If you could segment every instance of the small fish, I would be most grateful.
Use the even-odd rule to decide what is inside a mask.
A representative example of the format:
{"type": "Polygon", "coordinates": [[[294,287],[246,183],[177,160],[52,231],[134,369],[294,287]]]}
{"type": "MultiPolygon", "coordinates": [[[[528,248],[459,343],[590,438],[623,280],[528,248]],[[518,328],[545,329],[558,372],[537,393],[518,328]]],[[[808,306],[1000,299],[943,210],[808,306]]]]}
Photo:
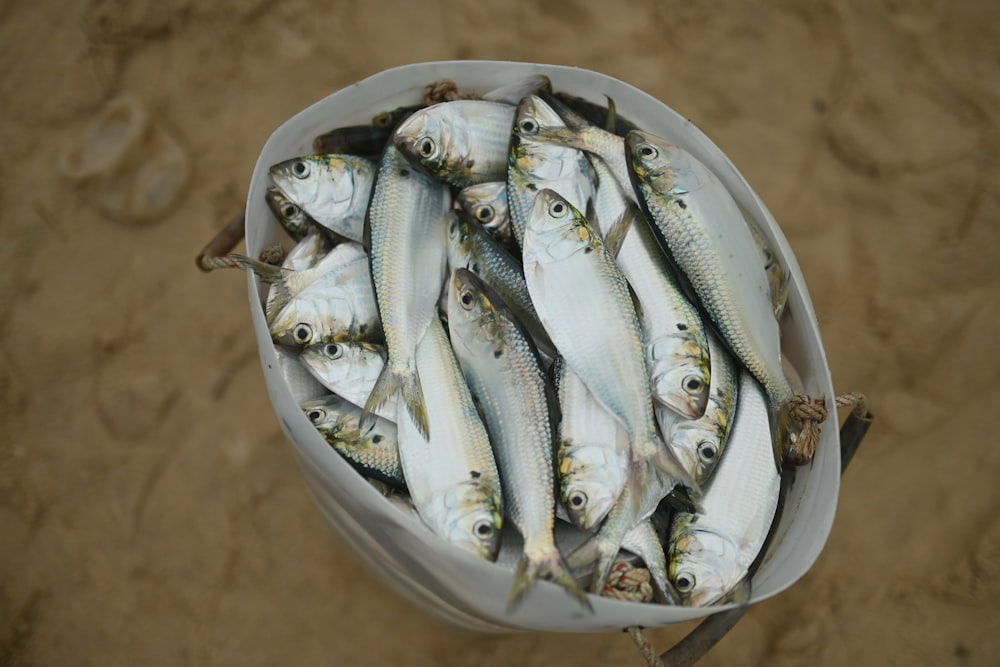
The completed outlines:
{"type": "MultiPolygon", "coordinates": [[[[365,342],[346,342],[321,343],[304,348],[301,353],[301,362],[312,375],[326,388],[360,408],[364,406],[379,375],[384,367],[386,355],[384,346],[365,342]]],[[[391,396],[385,404],[374,411],[378,416],[394,422],[397,409],[396,396],[391,396]]]]}
{"type": "Polygon", "coordinates": [[[716,176],[704,165],[685,150],[649,133],[631,131],[626,138],[626,149],[633,184],[658,242],[692,291],[705,314],[729,349],[766,389],[771,406],[775,431],[775,464],[777,469],[798,428],[790,413],[790,401],[794,393],[782,371],[779,328],[774,316],[767,277],[751,233],[737,204],[716,176]]]}
{"type": "Polygon", "coordinates": [[[630,438],[631,475],[637,498],[644,495],[647,484],[661,473],[697,493],[697,486],[663,442],[656,425],[640,324],[624,277],[598,235],[583,216],[560,195],[547,189],[539,193],[525,229],[523,258],[526,283],[542,323],[569,366],[581,379],[597,400],[625,426],[630,438]]]}
{"type": "MultiPolygon", "coordinates": [[[[666,406],[676,415],[675,420],[697,418],[703,414],[707,403],[711,378],[709,352],[705,329],[700,314],[685,296],[646,223],[640,220],[637,224],[630,225],[621,242],[616,260],[640,305],[644,347],[653,396],[658,406],[666,406]]],[[[609,167],[600,160],[594,160],[594,169],[599,178],[595,209],[597,226],[606,241],[616,232],[623,216],[641,215],[631,198],[623,194],[609,167]]],[[[664,413],[661,428],[669,415],[664,413]]]]}
{"type": "Polygon", "coordinates": [[[494,560],[498,552],[503,513],[501,483],[487,433],[440,321],[434,317],[416,350],[416,361],[428,399],[426,406],[430,435],[428,440],[401,401],[398,408],[397,423],[400,460],[410,494],[421,518],[440,537],[488,560],[494,560]]]}
{"type": "Polygon", "coordinates": [[[280,224],[294,241],[299,242],[305,237],[312,225],[316,224],[303,210],[282,194],[281,190],[276,187],[269,187],[265,193],[266,204],[280,224]]]}
{"type": "Polygon", "coordinates": [[[671,529],[669,576],[683,603],[690,606],[709,605],[721,599],[746,577],[751,564],[758,556],[770,529],[779,500],[780,474],[773,462],[767,397],[758,382],[748,372],[742,372],[739,383],[739,397],[734,424],[726,451],[704,493],[699,512],[678,514],[671,529]]]}
{"type": "Polygon", "coordinates": [[[711,359],[711,385],[706,409],[700,418],[677,421],[674,413],[666,414],[667,408],[657,408],[657,417],[663,433],[685,468],[694,478],[699,485],[705,484],[720,461],[730,434],[737,404],[737,368],[731,355],[713,333],[708,333],[708,342],[711,359]]]}
{"type": "Polygon", "coordinates": [[[278,163],[270,168],[270,174],[275,184],[285,196],[321,225],[353,241],[362,242],[364,222],[375,173],[375,163],[362,157],[343,154],[324,154],[298,157],[278,163]]]}
{"type": "Polygon", "coordinates": [[[571,575],[554,541],[555,505],[553,451],[554,425],[558,420],[558,407],[530,338],[496,292],[470,271],[458,267],[452,274],[449,284],[448,319],[452,345],[467,382],[481,409],[499,469],[506,511],[524,539],[524,548],[508,601],[508,609],[513,608],[540,577],[554,580],[590,609],[590,603],[571,575]]]}
{"type": "Polygon", "coordinates": [[[459,193],[456,200],[460,208],[472,219],[479,223],[495,238],[509,248],[513,242],[508,208],[506,182],[501,181],[478,184],[464,188],[459,193]]]}
{"type": "Polygon", "coordinates": [[[478,275],[496,291],[528,331],[539,350],[548,359],[552,359],[558,354],[546,331],[539,321],[524,279],[521,261],[510,254],[480,226],[454,212],[449,219],[448,261],[451,271],[464,267],[478,275]]]}
{"type": "Polygon", "coordinates": [[[332,394],[324,397],[303,402],[300,406],[306,416],[331,446],[364,475],[383,482],[396,489],[405,489],[405,481],[399,459],[396,425],[389,421],[379,418],[371,428],[360,428],[360,408],[332,394]]]}
{"type": "Polygon", "coordinates": [[[479,183],[505,179],[507,149],[514,116],[514,107],[503,103],[480,100],[456,100],[432,105],[418,111],[401,123],[393,135],[394,144],[413,164],[421,165],[426,172],[447,183],[460,188],[479,183]]]}
{"type": "Polygon", "coordinates": [[[425,436],[430,432],[424,397],[415,359],[417,346],[431,321],[436,318],[436,305],[444,283],[447,261],[447,215],[452,203],[447,186],[434,181],[413,167],[393,145],[388,145],[382,158],[368,211],[367,235],[370,246],[371,272],[388,354],[387,362],[364,407],[365,416],[372,412],[396,392],[402,392],[404,403],[425,436]]]}
{"type": "MultiPolygon", "coordinates": [[[[304,346],[321,342],[349,340],[378,340],[382,331],[372,287],[367,255],[361,250],[357,250],[349,261],[342,262],[320,274],[293,295],[281,294],[275,298],[275,303],[285,303],[269,322],[270,333],[276,343],[293,346],[304,346]]],[[[274,281],[272,289],[285,290],[288,282],[279,280],[274,281]]],[[[343,245],[332,250],[330,255],[339,250],[343,245]]],[[[263,280],[272,280],[264,275],[263,280]]]]}
{"type": "Polygon", "coordinates": [[[596,400],[577,375],[559,358],[553,368],[562,417],[559,427],[557,458],[561,499],[572,522],[584,530],[592,531],[597,529],[621,494],[627,479],[630,454],[628,433],[615,417],[596,400]]]}
{"type": "Polygon", "coordinates": [[[539,96],[527,96],[519,103],[511,137],[507,169],[508,205],[513,233],[519,246],[523,246],[524,231],[537,193],[544,188],[556,191],[579,211],[586,212],[590,210],[596,184],[590,163],[582,151],[539,140],[536,135],[542,127],[563,124],[559,116],[539,96]]]}

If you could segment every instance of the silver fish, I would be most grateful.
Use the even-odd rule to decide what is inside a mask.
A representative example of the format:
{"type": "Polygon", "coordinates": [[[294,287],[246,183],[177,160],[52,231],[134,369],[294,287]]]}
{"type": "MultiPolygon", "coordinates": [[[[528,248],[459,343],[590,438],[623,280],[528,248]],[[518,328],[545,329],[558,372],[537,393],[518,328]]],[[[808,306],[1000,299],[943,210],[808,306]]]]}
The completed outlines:
{"type": "Polygon", "coordinates": [[[454,212],[449,219],[448,265],[451,270],[462,268],[468,269],[479,276],[500,294],[505,303],[526,328],[541,353],[550,361],[558,354],[548,335],[538,318],[525,282],[521,261],[513,256],[485,231],[482,227],[454,212]]]}
{"type": "Polygon", "coordinates": [[[479,183],[505,179],[507,150],[515,108],[508,104],[481,100],[456,100],[436,104],[417,111],[399,125],[393,135],[394,144],[412,163],[421,165],[429,174],[459,188],[479,183]]]}
{"type": "Polygon", "coordinates": [[[779,327],[774,317],[767,277],[751,233],[736,202],[713,173],[687,151],[649,133],[633,131],[626,136],[626,148],[633,183],[659,243],[689,284],[705,312],[728,347],[765,388],[775,415],[775,460],[777,467],[794,436],[789,402],[794,393],[782,371],[779,327]]]}
{"type": "Polygon", "coordinates": [[[460,268],[453,272],[449,284],[448,320],[452,346],[469,386],[481,407],[499,469],[506,511],[524,539],[524,548],[508,600],[508,608],[513,608],[540,577],[554,580],[589,608],[590,604],[566,566],[554,540],[555,505],[553,451],[554,423],[558,421],[558,409],[536,352],[528,336],[497,294],[471,271],[460,268]]]}
{"type": "Polygon", "coordinates": [[[469,217],[482,225],[492,236],[505,245],[509,245],[513,243],[508,207],[506,183],[502,181],[484,183],[463,188],[458,194],[456,200],[459,206],[469,217]]]}
{"type": "Polygon", "coordinates": [[[540,140],[535,136],[541,126],[561,123],[559,116],[538,96],[527,96],[519,103],[511,137],[507,173],[508,203],[512,229],[518,245],[523,246],[524,230],[538,191],[548,188],[556,191],[580,211],[586,212],[590,209],[596,185],[590,164],[583,152],[540,140]]]}
{"type": "Polygon", "coordinates": [[[780,474],[773,461],[767,399],[761,387],[749,373],[742,372],[739,384],[739,395],[734,426],[727,449],[704,493],[701,510],[695,513],[681,513],[676,516],[671,531],[669,575],[684,604],[694,606],[708,605],[722,598],[747,575],[749,566],[757,557],[764,543],[774,517],[779,498],[780,474]]]}
{"type": "Polygon", "coordinates": [[[370,238],[371,272],[388,354],[387,362],[364,407],[365,415],[371,413],[392,395],[401,391],[404,403],[423,434],[427,435],[429,428],[424,399],[415,358],[415,350],[436,312],[436,304],[444,283],[447,260],[446,250],[447,228],[446,216],[451,204],[448,188],[414,169],[394,146],[389,145],[383,154],[368,214],[368,230],[370,238]]]}
{"type": "Polygon", "coordinates": [[[416,350],[416,360],[427,396],[427,415],[430,425],[429,442],[401,402],[398,409],[397,422],[400,459],[411,496],[421,518],[438,536],[488,560],[494,560],[498,551],[503,512],[503,505],[499,475],[486,432],[440,321],[434,317],[416,350]]]}
{"type": "MultiPolygon", "coordinates": [[[[351,250],[352,256],[348,261],[336,264],[316,277],[292,296],[279,295],[274,300],[286,303],[274,316],[269,325],[271,336],[279,345],[304,346],[320,342],[347,340],[366,340],[377,339],[382,335],[366,253],[351,250]]],[[[271,289],[284,289],[286,282],[275,282],[271,289]]],[[[319,265],[326,263],[328,258],[340,249],[343,245],[334,249],[319,265]]]]}
{"type": "Polygon", "coordinates": [[[284,195],[320,224],[348,239],[358,242],[362,240],[365,215],[375,174],[375,163],[362,157],[343,154],[325,154],[298,157],[276,164],[270,168],[271,178],[284,195]]]}
{"type": "Polygon", "coordinates": [[[666,408],[657,408],[657,418],[663,433],[685,468],[700,485],[707,482],[721,458],[730,434],[737,404],[737,368],[731,355],[714,334],[708,333],[708,341],[711,358],[711,384],[708,403],[704,413],[700,418],[677,421],[673,413],[665,414],[666,408]]]}
{"type": "Polygon", "coordinates": [[[598,527],[619,497],[626,483],[630,456],[628,433],[615,417],[596,400],[577,375],[559,358],[553,370],[555,376],[562,418],[559,427],[557,458],[561,499],[572,522],[585,530],[592,531],[598,527]]]}
{"type": "Polygon", "coordinates": [[[291,238],[297,242],[303,240],[310,228],[318,224],[301,209],[289,199],[276,187],[269,187],[265,193],[265,201],[272,213],[291,238]]]}
{"type": "Polygon", "coordinates": [[[398,489],[405,488],[405,481],[399,459],[396,425],[388,420],[377,419],[372,427],[360,428],[361,409],[333,394],[325,397],[302,402],[300,406],[306,416],[334,449],[355,466],[364,475],[378,480],[398,489]]]}
{"type": "MultiPolygon", "coordinates": [[[[375,383],[385,364],[386,353],[384,346],[363,342],[331,342],[309,346],[302,350],[300,358],[303,365],[326,388],[360,408],[364,405],[375,383]]],[[[397,408],[396,396],[391,396],[384,405],[375,410],[375,414],[394,422],[397,408]]]]}
{"type": "MultiPolygon", "coordinates": [[[[703,414],[708,400],[710,377],[709,349],[703,322],[696,308],[688,301],[646,224],[641,220],[628,228],[621,243],[616,260],[641,307],[640,319],[644,336],[644,347],[653,396],[659,406],[667,406],[676,416],[676,420],[697,418],[703,414]]],[[[631,198],[621,192],[619,184],[602,161],[594,160],[594,168],[599,180],[595,211],[598,229],[605,238],[618,232],[615,228],[623,216],[639,213],[631,198]]],[[[660,427],[664,429],[664,421],[669,415],[664,412],[660,427]]]]}
{"type": "Polygon", "coordinates": [[[697,492],[697,486],[662,441],[656,425],[639,321],[632,303],[626,280],[599,237],[582,215],[557,193],[546,189],[539,193],[525,229],[523,257],[526,283],[542,323],[568,364],[578,375],[597,400],[625,426],[630,438],[631,476],[639,498],[657,470],[697,492]]]}

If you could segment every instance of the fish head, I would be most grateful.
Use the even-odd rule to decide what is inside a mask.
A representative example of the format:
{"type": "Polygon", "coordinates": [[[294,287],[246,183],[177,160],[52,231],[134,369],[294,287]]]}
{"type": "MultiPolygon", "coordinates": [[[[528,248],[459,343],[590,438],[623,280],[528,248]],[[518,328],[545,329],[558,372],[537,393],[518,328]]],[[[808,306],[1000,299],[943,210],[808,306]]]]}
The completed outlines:
{"type": "Polygon", "coordinates": [[[413,165],[421,167],[423,171],[433,177],[440,178],[446,175],[463,172],[471,150],[471,144],[467,125],[455,106],[444,102],[427,107],[416,112],[399,124],[393,135],[393,144],[413,165]]]}
{"type": "Polygon", "coordinates": [[[543,188],[536,196],[525,228],[523,252],[525,263],[547,263],[559,261],[580,252],[591,252],[603,246],[601,240],[581,213],[561,195],[553,190],[543,188]]]}
{"type": "Polygon", "coordinates": [[[474,271],[459,266],[453,271],[449,282],[448,315],[449,327],[454,337],[453,345],[463,345],[472,355],[493,352],[501,342],[502,334],[501,316],[497,307],[497,296],[474,271]]]}
{"type": "Polygon", "coordinates": [[[276,187],[269,187],[265,194],[265,200],[268,207],[286,230],[299,241],[307,231],[310,220],[300,207],[289,199],[276,187]]]}
{"type": "Polygon", "coordinates": [[[731,538],[714,531],[697,529],[695,523],[682,530],[671,546],[668,573],[669,580],[679,595],[683,604],[689,606],[703,606],[712,604],[720,600],[746,576],[746,568],[743,564],[738,546],[731,538]]]}
{"type": "Polygon", "coordinates": [[[355,320],[352,305],[348,299],[331,295],[328,293],[314,296],[303,293],[295,297],[279,312],[270,326],[270,332],[273,340],[278,344],[301,348],[323,342],[347,340],[351,338],[350,329],[355,320]]]}
{"type": "Polygon", "coordinates": [[[617,458],[614,448],[610,448],[603,444],[579,443],[564,443],[559,452],[559,482],[561,499],[573,523],[585,530],[593,530],[600,525],[620,495],[625,483],[625,469],[617,458]]]}
{"type": "Polygon", "coordinates": [[[686,419],[697,419],[703,415],[708,404],[711,378],[707,343],[699,344],[684,332],[676,333],[666,336],[662,336],[647,343],[646,348],[647,363],[651,374],[653,396],[660,403],[686,419]]]}
{"type": "Polygon", "coordinates": [[[490,489],[478,472],[472,471],[472,478],[452,488],[444,494],[436,508],[442,522],[442,533],[449,542],[488,560],[494,561],[499,550],[502,524],[501,502],[499,493],[490,489]]]}
{"type": "Polygon", "coordinates": [[[460,192],[457,199],[460,207],[471,218],[488,229],[495,229],[506,223],[508,216],[506,182],[488,182],[467,187],[460,192]]]}
{"type": "Polygon", "coordinates": [[[517,107],[513,129],[513,135],[520,141],[537,141],[556,130],[566,130],[566,125],[560,116],[547,102],[537,95],[529,95],[522,98],[517,107]]]}
{"type": "Polygon", "coordinates": [[[723,447],[718,426],[698,420],[680,422],[673,427],[669,443],[672,450],[684,468],[700,486],[710,477],[720,459],[723,447]]]}
{"type": "Polygon", "coordinates": [[[682,194],[701,187],[696,173],[691,169],[690,154],[683,149],[653,134],[633,129],[625,136],[625,149],[631,176],[638,185],[646,187],[660,193],[668,193],[682,194]]]}

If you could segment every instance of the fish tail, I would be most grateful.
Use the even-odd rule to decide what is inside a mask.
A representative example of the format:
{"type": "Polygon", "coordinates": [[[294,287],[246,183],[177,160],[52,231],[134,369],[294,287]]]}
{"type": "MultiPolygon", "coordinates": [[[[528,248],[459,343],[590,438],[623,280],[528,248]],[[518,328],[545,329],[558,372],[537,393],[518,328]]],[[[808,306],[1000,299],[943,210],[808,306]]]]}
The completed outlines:
{"type": "Polygon", "coordinates": [[[401,370],[393,369],[387,362],[378,377],[362,410],[361,421],[363,425],[368,423],[373,412],[383,405],[392,396],[397,392],[401,393],[406,407],[419,431],[425,439],[429,439],[429,423],[418,373],[415,366],[408,367],[401,370]]]}
{"type": "Polygon", "coordinates": [[[239,268],[254,272],[265,282],[276,284],[284,280],[290,270],[243,255],[234,253],[224,256],[207,258],[203,261],[207,267],[212,269],[227,268],[239,268]]]}
{"type": "Polygon", "coordinates": [[[524,553],[515,572],[514,581],[509,595],[507,608],[508,612],[512,611],[519,605],[527,591],[531,589],[540,578],[552,581],[560,585],[571,595],[577,598],[591,613],[593,609],[588,597],[572,575],[569,567],[557,549],[553,546],[552,550],[545,554],[540,558],[532,558],[524,553]]]}
{"type": "Polygon", "coordinates": [[[580,546],[566,558],[565,562],[570,569],[574,570],[581,569],[592,564],[593,568],[590,584],[588,588],[590,593],[600,594],[608,580],[617,554],[617,548],[611,553],[602,548],[601,534],[598,533],[580,546]]]}
{"type": "MultiPolygon", "coordinates": [[[[648,484],[663,484],[665,477],[687,488],[689,496],[695,506],[699,506],[702,495],[700,487],[691,474],[684,467],[658,434],[653,434],[652,441],[654,446],[653,453],[647,457],[633,460],[630,475],[631,486],[633,491],[632,495],[633,511],[638,515],[638,506],[648,494],[648,484]]],[[[664,489],[664,496],[670,489],[664,489]]]]}

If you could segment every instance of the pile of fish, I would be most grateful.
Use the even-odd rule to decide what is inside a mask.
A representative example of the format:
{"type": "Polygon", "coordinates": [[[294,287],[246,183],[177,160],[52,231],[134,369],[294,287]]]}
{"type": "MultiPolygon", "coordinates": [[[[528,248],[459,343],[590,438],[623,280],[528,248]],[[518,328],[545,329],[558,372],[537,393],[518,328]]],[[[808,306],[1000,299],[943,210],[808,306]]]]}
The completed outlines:
{"type": "Polygon", "coordinates": [[[301,409],[330,444],[363,474],[404,494],[423,523],[443,540],[490,561],[510,547],[519,552],[508,606],[516,605],[539,578],[554,581],[589,608],[587,593],[602,593],[616,559],[638,557],[649,570],[661,603],[703,605],[739,598],[775,517],[783,453],[799,427],[788,411],[792,390],[782,370],[779,325],[788,278],[763,234],[712,172],[687,151],[616,116],[616,111],[553,91],[543,76],[484,94],[384,112],[369,125],[337,128],[315,139],[316,153],[274,164],[267,204],[296,243],[280,267],[235,255],[231,263],[256,271],[270,286],[265,309],[271,335],[283,354],[316,378],[330,393],[304,402],[301,409]]]}

